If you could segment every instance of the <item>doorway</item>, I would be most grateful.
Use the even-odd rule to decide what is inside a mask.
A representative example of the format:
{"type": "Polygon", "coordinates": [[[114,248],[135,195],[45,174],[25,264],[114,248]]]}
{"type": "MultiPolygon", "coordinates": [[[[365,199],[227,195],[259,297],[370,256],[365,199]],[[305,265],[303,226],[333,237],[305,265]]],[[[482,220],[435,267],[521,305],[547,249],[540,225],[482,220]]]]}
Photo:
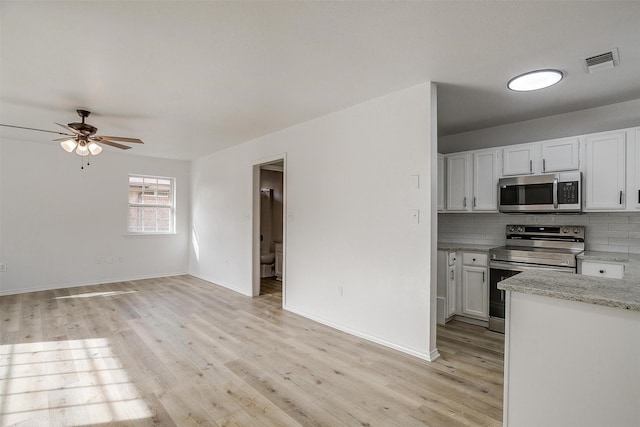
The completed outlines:
{"type": "Polygon", "coordinates": [[[283,155],[271,159],[265,160],[253,165],[253,295],[281,301],[281,305],[284,306],[286,294],[284,290],[285,278],[285,196],[286,192],[285,167],[285,159],[283,155]]]}

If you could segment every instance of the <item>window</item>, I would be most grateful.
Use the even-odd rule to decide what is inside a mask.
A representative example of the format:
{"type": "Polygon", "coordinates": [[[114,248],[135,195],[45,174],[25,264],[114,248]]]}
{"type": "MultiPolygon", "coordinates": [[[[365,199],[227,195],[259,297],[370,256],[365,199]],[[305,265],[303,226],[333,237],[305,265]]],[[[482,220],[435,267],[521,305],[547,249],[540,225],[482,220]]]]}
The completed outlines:
{"type": "Polygon", "coordinates": [[[175,233],[175,179],[173,178],[129,175],[129,196],[128,233],[152,234],[165,233],[175,233]]]}

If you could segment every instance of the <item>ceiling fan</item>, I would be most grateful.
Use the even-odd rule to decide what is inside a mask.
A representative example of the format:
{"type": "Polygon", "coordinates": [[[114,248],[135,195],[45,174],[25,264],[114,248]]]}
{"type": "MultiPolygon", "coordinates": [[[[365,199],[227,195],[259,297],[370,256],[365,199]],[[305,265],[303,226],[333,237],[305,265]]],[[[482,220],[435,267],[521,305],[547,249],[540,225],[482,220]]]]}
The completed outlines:
{"type": "Polygon", "coordinates": [[[66,125],[55,123],[69,132],[69,133],[32,128],[12,125],[0,124],[0,126],[51,133],[62,135],[65,137],[56,139],[54,141],[59,141],[62,148],[69,153],[73,151],[82,157],[99,154],[102,150],[102,145],[106,145],[125,150],[133,147],[121,144],[119,142],[143,144],[142,140],[135,138],[131,138],[112,136],[96,135],[97,128],[85,122],[85,119],[92,113],[87,110],[79,109],[75,110],[82,119],[81,123],[70,123],[66,125]]]}

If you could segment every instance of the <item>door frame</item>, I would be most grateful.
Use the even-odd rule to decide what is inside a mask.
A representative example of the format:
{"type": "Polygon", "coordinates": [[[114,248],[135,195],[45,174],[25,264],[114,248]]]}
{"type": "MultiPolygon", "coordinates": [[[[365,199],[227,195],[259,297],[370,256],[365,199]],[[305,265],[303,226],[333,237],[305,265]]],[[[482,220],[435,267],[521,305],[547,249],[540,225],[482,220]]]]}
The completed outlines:
{"type": "Polygon", "coordinates": [[[252,297],[259,296],[260,292],[260,217],[260,183],[261,167],[267,165],[282,162],[283,166],[283,231],[282,240],[283,244],[282,287],[282,307],[286,305],[286,285],[287,233],[287,157],[286,153],[282,153],[254,161],[252,164],[252,231],[251,235],[252,241],[252,297]]]}

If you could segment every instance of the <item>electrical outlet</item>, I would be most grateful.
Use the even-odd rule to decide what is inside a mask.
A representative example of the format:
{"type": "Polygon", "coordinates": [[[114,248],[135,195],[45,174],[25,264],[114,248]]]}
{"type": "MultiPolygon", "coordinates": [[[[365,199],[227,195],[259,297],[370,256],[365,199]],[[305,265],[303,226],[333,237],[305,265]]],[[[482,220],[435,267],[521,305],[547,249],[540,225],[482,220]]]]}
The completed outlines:
{"type": "Polygon", "coordinates": [[[6,272],[7,270],[6,264],[2,263],[0,263],[0,272],[6,272]]]}

